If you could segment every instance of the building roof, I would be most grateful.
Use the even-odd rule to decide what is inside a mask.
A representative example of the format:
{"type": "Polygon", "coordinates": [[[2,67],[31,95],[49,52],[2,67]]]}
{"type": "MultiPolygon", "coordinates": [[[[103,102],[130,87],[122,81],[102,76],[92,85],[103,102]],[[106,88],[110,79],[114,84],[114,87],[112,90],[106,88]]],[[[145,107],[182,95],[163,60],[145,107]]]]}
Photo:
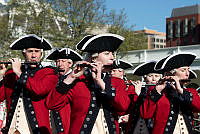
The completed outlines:
{"type": "Polygon", "coordinates": [[[159,32],[155,30],[146,29],[142,30],[134,31],[137,33],[143,33],[147,35],[157,35],[166,36],[166,33],[159,32]]]}
{"type": "Polygon", "coordinates": [[[197,5],[188,6],[177,8],[175,8],[172,10],[171,17],[176,17],[190,15],[196,14],[200,14],[200,5],[196,4],[197,5]]]}

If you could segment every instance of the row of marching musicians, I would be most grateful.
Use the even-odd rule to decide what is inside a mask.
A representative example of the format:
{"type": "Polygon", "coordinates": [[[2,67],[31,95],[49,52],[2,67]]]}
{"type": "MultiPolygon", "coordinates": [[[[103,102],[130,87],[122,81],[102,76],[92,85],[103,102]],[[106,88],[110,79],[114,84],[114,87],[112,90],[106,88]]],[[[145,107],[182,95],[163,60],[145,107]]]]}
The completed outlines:
{"type": "Polygon", "coordinates": [[[119,47],[124,39],[122,36],[108,33],[84,37],[75,47],[86,54],[84,61],[82,56],[75,51],[69,48],[57,49],[53,50],[51,54],[45,58],[56,61],[56,68],[49,66],[43,67],[40,63],[44,51],[52,48],[51,44],[44,38],[41,38],[33,34],[27,35],[20,38],[13,42],[9,47],[13,50],[20,50],[25,58],[24,65],[20,58],[12,58],[8,60],[12,68],[8,69],[6,64],[1,64],[0,69],[0,75],[1,79],[0,86],[0,101],[6,100],[7,104],[7,118],[5,127],[1,129],[3,134],[49,134],[53,133],[76,134],[118,134],[123,132],[133,134],[142,133],[146,134],[151,133],[156,134],[163,133],[172,134],[183,133],[188,134],[194,133],[193,129],[193,113],[200,113],[200,98],[197,91],[192,88],[186,88],[185,85],[188,81],[190,76],[190,66],[196,57],[196,54],[183,52],[170,55],[157,62],[152,61],[141,65],[135,68],[133,72],[135,75],[144,76],[145,84],[139,81],[124,81],[123,76],[119,75],[131,65],[121,60],[115,60],[113,54],[119,47]],[[51,125],[54,127],[50,127],[49,110],[52,110],[51,115],[51,125]],[[119,130],[119,122],[125,123],[121,126],[123,131],[119,130]]]}

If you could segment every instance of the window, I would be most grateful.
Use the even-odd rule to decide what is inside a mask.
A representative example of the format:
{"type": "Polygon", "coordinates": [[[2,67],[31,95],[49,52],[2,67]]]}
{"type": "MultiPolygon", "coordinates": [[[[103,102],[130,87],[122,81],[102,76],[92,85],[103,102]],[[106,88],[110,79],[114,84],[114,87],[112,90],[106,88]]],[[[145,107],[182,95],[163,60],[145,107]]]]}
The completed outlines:
{"type": "Polygon", "coordinates": [[[183,36],[187,35],[188,33],[188,19],[186,17],[183,21],[183,36]]]}
{"type": "Polygon", "coordinates": [[[156,48],[159,48],[159,45],[156,45],[156,48]]]}
{"type": "Polygon", "coordinates": [[[196,19],[197,18],[193,17],[190,22],[191,34],[194,35],[195,33],[195,29],[196,19]]]}
{"type": "Polygon", "coordinates": [[[195,27],[196,19],[194,16],[192,19],[191,17],[191,28],[195,27]]]}
{"type": "Polygon", "coordinates": [[[172,47],[172,41],[170,39],[169,43],[169,47],[172,47]]]}
{"type": "Polygon", "coordinates": [[[192,43],[196,42],[195,41],[195,38],[193,36],[192,38],[192,43]]]}
{"type": "Polygon", "coordinates": [[[155,38],[151,38],[151,41],[154,42],[155,42],[155,38]]]}
{"type": "Polygon", "coordinates": [[[176,37],[180,37],[180,20],[176,20],[175,31],[175,35],[176,37]]]}
{"type": "Polygon", "coordinates": [[[176,46],[179,46],[180,45],[180,41],[178,40],[176,40],[176,46]]]}
{"type": "Polygon", "coordinates": [[[187,45],[187,39],[185,37],[183,42],[185,43],[182,45],[187,45]]]}
{"type": "Polygon", "coordinates": [[[156,39],[156,42],[159,42],[159,39],[156,39]]]}
{"type": "Polygon", "coordinates": [[[173,38],[173,21],[171,20],[169,21],[168,22],[168,30],[167,28],[168,32],[168,38],[173,38]]]}

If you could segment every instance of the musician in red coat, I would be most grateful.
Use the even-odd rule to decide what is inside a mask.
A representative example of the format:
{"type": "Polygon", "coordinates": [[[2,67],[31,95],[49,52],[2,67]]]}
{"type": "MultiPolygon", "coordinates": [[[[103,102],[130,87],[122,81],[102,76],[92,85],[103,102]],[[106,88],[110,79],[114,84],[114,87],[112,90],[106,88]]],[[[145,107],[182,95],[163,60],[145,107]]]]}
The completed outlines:
{"type": "MultiPolygon", "coordinates": [[[[53,60],[56,62],[56,66],[58,70],[59,75],[58,86],[72,71],[72,67],[74,62],[83,60],[82,59],[82,56],[75,51],[69,48],[63,48],[59,50],[60,49],[56,48],[48,55],[46,59],[53,60]]],[[[68,105],[66,105],[61,109],[58,111],[51,111],[51,113],[52,125],[53,133],[63,134],[67,134],[69,133],[70,123],[71,107],[69,103],[68,105]]]]}
{"type": "Polygon", "coordinates": [[[193,112],[200,112],[200,98],[197,91],[191,88],[185,88],[184,85],[189,76],[189,67],[192,63],[196,56],[195,54],[191,53],[186,53],[182,52],[180,53],[176,53],[169,56],[161,60],[155,65],[155,69],[165,70],[166,74],[163,78],[167,80],[160,81],[155,88],[150,91],[147,98],[144,102],[143,106],[140,107],[140,112],[142,117],[146,119],[149,118],[154,118],[153,134],[175,134],[179,133],[190,134],[194,133],[192,128],[193,122],[193,112]]]}
{"type": "Polygon", "coordinates": [[[119,134],[118,117],[119,113],[125,112],[127,109],[130,101],[125,91],[125,85],[123,80],[119,78],[110,77],[107,71],[110,71],[110,67],[113,63],[114,58],[113,53],[119,46],[122,42],[124,38],[118,35],[112,34],[101,34],[99,35],[91,36],[87,36],[82,40],[78,43],[77,48],[88,53],[87,59],[91,62],[83,61],[78,63],[80,64],[76,66],[72,72],[55,90],[51,92],[47,98],[47,106],[52,109],[58,110],[68,104],[72,105],[71,106],[71,113],[70,134],[79,134],[77,133],[86,134],[107,134],[105,133],[114,134],[119,134]],[[80,65],[88,65],[88,68],[83,67],[80,65]],[[83,71],[85,73],[82,75],[83,71]]]}
{"type": "Polygon", "coordinates": [[[146,98],[147,91],[152,88],[154,88],[154,86],[159,80],[162,76],[162,72],[153,70],[156,63],[156,61],[151,61],[139,65],[132,71],[133,75],[142,76],[144,80],[144,82],[138,81],[140,80],[134,81],[130,81],[132,85],[129,86],[128,90],[128,94],[131,99],[131,103],[128,111],[130,115],[129,121],[126,129],[126,133],[129,134],[151,134],[151,130],[153,126],[153,121],[152,119],[144,120],[140,115],[140,107],[143,103],[145,98],[146,98]]]}
{"type": "MultiPolygon", "coordinates": [[[[120,78],[123,79],[126,84],[126,87],[125,91],[127,91],[127,89],[129,88],[129,84],[128,86],[127,83],[129,83],[129,82],[126,77],[125,72],[126,69],[129,69],[134,66],[130,63],[121,59],[115,59],[113,65],[111,72],[111,76],[114,77],[120,78]]],[[[127,114],[120,116],[118,122],[119,122],[120,132],[120,133],[124,133],[125,132],[125,128],[128,122],[129,115],[127,114]]]]}
{"type": "MultiPolygon", "coordinates": [[[[0,72],[2,77],[4,74],[3,80],[1,80],[0,95],[0,101],[6,99],[8,111],[6,125],[1,131],[5,134],[21,133],[22,134],[51,134],[50,124],[49,117],[49,111],[45,105],[45,96],[49,93],[51,89],[55,88],[57,83],[58,77],[57,73],[55,69],[51,67],[42,67],[41,64],[26,64],[22,65],[20,59],[16,58],[9,59],[12,65],[12,69],[10,69],[6,72],[5,64],[1,64],[1,68],[0,72]]],[[[23,50],[22,52],[25,58],[25,62],[40,62],[42,55],[42,50],[51,50],[51,45],[44,38],[42,39],[34,34],[30,34],[22,37],[11,44],[9,48],[16,50],[23,50]]]]}

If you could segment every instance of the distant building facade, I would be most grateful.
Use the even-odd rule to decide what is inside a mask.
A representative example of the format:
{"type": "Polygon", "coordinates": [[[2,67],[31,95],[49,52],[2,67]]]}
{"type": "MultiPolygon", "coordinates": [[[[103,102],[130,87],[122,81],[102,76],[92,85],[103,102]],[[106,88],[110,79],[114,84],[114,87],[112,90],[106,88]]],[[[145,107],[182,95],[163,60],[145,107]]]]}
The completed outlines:
{"type": "Polygon", "coordinates": [[[144,33],[147,37],[147,43],[148,49],[154,49],[165,48],[166,46],[166,34],[161,32],[155,31],[157,30],[152,30],[144,28],[146,29],[142,30],[136,31],[136,33],[144,33]]]}
{"type": "Polygon", "coordinates": [[[175,8],[172,10],[171,17],[166,19],[166,46],[169,47],[181,46],[190,45],[200,44],[200,5],[194,5],[192,6],[188,6],[179,8],[175,8]]]}

